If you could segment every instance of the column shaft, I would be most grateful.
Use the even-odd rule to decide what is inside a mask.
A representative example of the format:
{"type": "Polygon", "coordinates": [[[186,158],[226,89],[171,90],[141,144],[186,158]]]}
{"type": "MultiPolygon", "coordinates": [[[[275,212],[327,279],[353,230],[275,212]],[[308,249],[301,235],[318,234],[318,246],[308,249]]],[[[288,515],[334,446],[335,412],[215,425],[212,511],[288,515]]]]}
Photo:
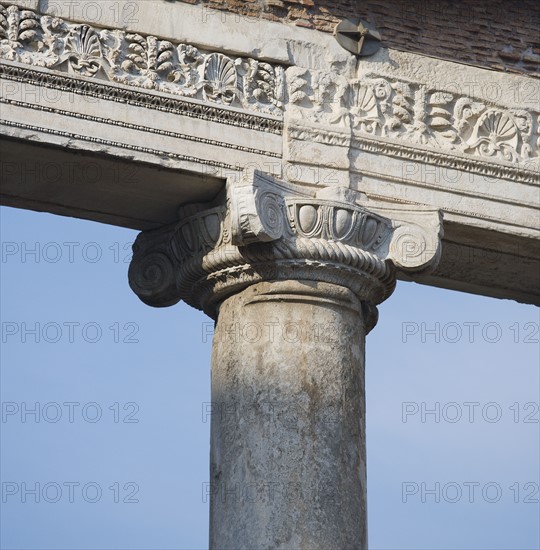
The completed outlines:
{"type": "Polygon", "coordinates": [[[210,548],[214,550],[267,549],[343,550],[367,548],[364,364],[365,329],[360,302],[350,290],[329,283],[286,281],[255,284],[226,300],[220,307],[213,347],[212,368],[211,483],[210,548]]]}

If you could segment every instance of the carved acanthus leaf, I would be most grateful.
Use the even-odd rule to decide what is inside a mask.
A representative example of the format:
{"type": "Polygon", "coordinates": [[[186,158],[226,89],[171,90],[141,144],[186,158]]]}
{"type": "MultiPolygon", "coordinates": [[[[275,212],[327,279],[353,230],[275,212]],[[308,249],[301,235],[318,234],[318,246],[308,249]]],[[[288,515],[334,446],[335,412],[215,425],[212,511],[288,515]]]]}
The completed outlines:
{"type": "Polygon", "coordinates": [[[234,58],[221,53],[203,51],[189,44],[176,44],[151,35],[129,33],[116,29],[97,29],[88,25],[75,24],[60,18],[47,16],[40,17],[32,11],[13,6],[0,6],[0,58],[92,78],[98,78],[132,86],[184,96],[193,97],[213,103],[237,106],[269,114],[281,114],[283,109],[283,68],[269,63],[262,63],[250,58],[234,58]]]}
{"type": "Polygon", "coordinates": [[[334,72],[310,71],[294,67],[287,70],[290,109],[291,117],[306,123],[320,126],[322,133],[331,130],[352,128],[352,135],[394,140],[413,146],[419,145],[429,148],[515,164],[526,160],[539,158],[538,144],[540,140],[540,113],[527,110],[503,107],[495,102],[481,101],[476,98],[442,90],[433,89],[424,84],[376,74],[366,74],[360,78],[347,81],[334,72]]]}
{"type": "Polygon", "coordinates": [[[10,60],[24,59],[28,59],[28,53],[24,50],[33,49],[31,45],[36,43],[40,35],[39,24],[36,14],[29,10],[21,9],[15,6],[4,6],[0,5],[0,56],[10,60]]]}

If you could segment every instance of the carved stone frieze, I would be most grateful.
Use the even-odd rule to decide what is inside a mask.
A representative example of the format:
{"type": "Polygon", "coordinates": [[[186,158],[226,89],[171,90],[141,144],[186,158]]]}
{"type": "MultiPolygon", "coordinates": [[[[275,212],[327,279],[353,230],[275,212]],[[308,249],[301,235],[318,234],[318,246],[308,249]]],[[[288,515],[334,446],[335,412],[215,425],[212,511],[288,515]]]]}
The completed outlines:
{"type": "Polygon", "coordinates": [[[518,108],[508,108],[489,101],[448,91],[436,89],[422,83],[412,82],[397,78],[368,73],[360,78],[348,80],[335,72],[308,71],[297,68],[287,70],[287,81],[292,117],[301,120],[303,124],[320,125],[322,134],[337,132],[332,141],[344,142],[344,136],[339,137],[339,132],[351,132],[353,137],[364,139],[375,138],[414,147],[420,146],[431,150],[469,156],[473,158],[516,164],[533,161],[537,162],[540,155],[540,112],[518,108]]]}
{"type": "Polygon", "coordinates": [[[288,132],[284,138],[355,148],[376,150],[386,155],[410,158],[423,154],[428,162],[452,167],[457,164],[478,173],[515,178],[528,183],[537,181],[540,156],[540,110],[500,103],[461,93],[421,78],[415,81],[390,67],[367,68],[360,63],[357,74],[349,73],[339,64],[332,70],[316,70],[294,65],[286,70],[279,64],[200,49],[191,44],[173,42],[154,36],[97,27],[37,13],[3,1],[0,5],[0,58],[8,61],[0,66],[2,77],[109,99],[274,133],[283,133],[282,115],[287,112],[288,132]]]}
{"type": "Polygon", "coordinates": [[[288,96],[291,110],[293,114],[319,124],[342,126],[350,126],[350,85],[345,77],[335,72],[313,71],[297,67],[291,67],[287,71],[288,96]]]}
{"type": "Polygon", "coordinates": [[[0,58],[68,73],[72,75],[111,81],[122,84],[206,101],[217,104],[234,106],[269,114],[282,114],[283,70],[281,66],[246,58],[236,58],[220,53],[203,51],[190,44],[178,44],[152,36],[130,33],[115,29],[100,29],[84,24],[71,23],[57,17],[41,16],[34,12],[12,5],[0,5],[0,58]]]}
{"type": "Polygon", "coordinates": [[[320,190],[316,193],[297,186],[277,181],[257,171],[246,171],[241,181],[228,180],[227,195],[210,205],[193,205],[182,209],[180,223],[159,230],[141,233],[134,246],[134,256],[130,269],[130,283],[133,290],[145,303],[155,306],[166,306],[181,299],[215,318],[220,301],[255,282],[280,280],[321,281],[339,285],[350,289],[374,311],[374,307],[390,295],[395,287],[395,270],[418,271],[432,269],[437,263],[440,255],[441,221],[438,210],[371,204],[366,209],[359,201],[359,194],[344,188],[320,190]]]}

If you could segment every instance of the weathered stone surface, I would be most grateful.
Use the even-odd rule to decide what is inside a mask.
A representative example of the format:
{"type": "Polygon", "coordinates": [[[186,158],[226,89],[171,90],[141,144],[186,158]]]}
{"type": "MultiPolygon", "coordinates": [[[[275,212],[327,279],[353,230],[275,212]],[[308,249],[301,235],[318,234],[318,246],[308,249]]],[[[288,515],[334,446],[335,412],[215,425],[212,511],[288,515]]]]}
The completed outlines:
{"type": "Polygon", "coordinates": [[[405,0],[366,0],[359,2],[348,0],[301,0],[244,2],[237,0],[182,0],[192,4],[202,4],[213,17],[233,18],[242,15],[253,22],[260,18],[264,18],[328,32],[333,32],[336,25],[341,19],[359,17],[375,25],[382,35],[384,46],[399,50],[412,52],[505,71],[521,72],[538,76],[540,67],[540,43],[538,30],[540,25],[540,10],[535,0],[524,0],[517,2],[510,0],[497,0],[487,3],[480,0],[468,0],[457,3],[450,0],[423,0],[412,2],[405,0]]]}
{"type": "Polygon", "coordinates": [[[346,188],[324,189],[317,193],[309,192],[304,188],[275,180],[257,171],[247,171],[241,180],[229,179],[225,195],[220,195],[213,203],[188,206],[179,213],[182,221],[157,230],[141,233],[133,246],[134,254],[129,273],[131,289],[147,304],[158,307],[167,306],[182,300],[216,318],[220,303],[229,296],[261,281],[320,281],[348,288],[362,301],[370,312],[368,321],[375,322],[375,306],[391,295],[395,285],[395,268],[406,273],[432,271],[439,261],[442,229],[440,214],[437,210],[403,205],[393,206],[371,202],[369,210],[361,205],[361,195],[346,188]]]}
{"type": "Polygon", "coordinates": [[[93,78],[144,89],[157,91],[187,98],[198,99],[220,105],[231,105],[270,114],[281,114],[283,71],[281,66],[262,62],[249,58],[235,58],[216,51],[206,52],[191,44],[172,42],[152,35],[126,32],[117,28],[101,29],[96,25],[78,24],[55,16],[43,15],[11,4],[4,6],[0,5],[0,57],[8,60],[59,71],[75,76],[93,78]]]}
{"type": "Polygon", "coordinates": [[[144,2],[136,4],[138,11],[134,17],[129,2],[118,2],[118,10],[101,0],[90,10],[85,3],[41,3],[35,13],[4,1],[0,46],[2,163],[2,204],[79,216],[145,230],[175,221],[181,204],[211,200],[225,185],[225,181],[251,166],[283,181],[296,182],[310,189],[349,187],[361,193],[364,206],[383,201],[431,207],[443,212],[446,235],[437,279],[417,273],[415,281],[535,303],[539,301],[536,280],[540,257],[538,238],[539,132],[538,81],[383,48],[375,56],[359,61],[342,49],[330,35],[259,19],[246,21],[234,15],[180,2],[144,2]],[[88,196],[93,187],[70,175],[69,165],[90,158],[95,172],[103,174],[103,182],[94,188],[97,196],[88,196]],[[110,165],[117,160],[119,167],[131,162],[138,180],[130,187],[123,174],[110,178],[110,165]],[[492,279],[493,265],[476,254],[474,263],[464,259],[469,248],[497,256],[498,279],[492,279]],[[54,159],[59,176],[52,185],[47,177],[49,157],[54,159]],[[25,154],[11,153],[22,140],[25,154]],[[128,188],[129,200],[117,200],[128,188]]]}
{"type": "Polygon", "coordinates": [[[361,305],[353,293],[341,287],[313,281],[258,283],[226,300],[220,307],[212,353],[212,384],[210,548],[218,550],[263,549],[357,550],[367,548],[364,369],[364,345],[365,329],[361,305]]]}

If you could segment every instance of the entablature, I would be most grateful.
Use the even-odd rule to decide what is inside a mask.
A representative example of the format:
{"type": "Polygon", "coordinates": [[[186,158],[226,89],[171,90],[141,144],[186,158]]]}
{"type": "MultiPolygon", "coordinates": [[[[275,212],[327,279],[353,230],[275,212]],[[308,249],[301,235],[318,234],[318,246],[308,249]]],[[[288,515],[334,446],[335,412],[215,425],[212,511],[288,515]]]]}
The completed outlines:
{"type": "Polygon", "coordinates": [[[344,51],[326,34],[270,22],[216,17],[197,6],[160,2],[138,2],[141,18],[117,22],[103,1],[99,21],[89,19],[79,5],[67,9],[44,2],[4,2],[0,2],[0,96],[2,148],[10,157],[2,162],[2,200],[4,204],[78,216],[145,230],[173,222],[181,204],[208,200],[224,188],[226,180],[250,167],[315,192],[325,188],[346,187],[362,194],[368,201],[439,209],[444,217],[445,231],[441,264],[449,271],[438,275],[437,284],[451,288],[467,287],[467,276],[475,270],[475,291],[533,301],[539,251],[540,82],[524,76],[510,75],[383,48],[375,56],[358,60],[344,51]],[[146,176],[134,186],[108,179],[99,186],[99,197],[88,187],[78,192],[68,174],[54,184],[54,201],[47,200],[51,190],[45,178],[28,180],[29,164],[55,157],[61,164],[71,153],[104,166],[115,159],[138,167],[146,176]],[[524,262],[523,273],[500,278],[503,292],[490,290],[488,265],[463,267],[445,257],[445,241],[460,246],[499,251],[504,265],[516,250],[524,262]],[[514,283],[518,288],[505,294],[504,288],[514,283]]]}

